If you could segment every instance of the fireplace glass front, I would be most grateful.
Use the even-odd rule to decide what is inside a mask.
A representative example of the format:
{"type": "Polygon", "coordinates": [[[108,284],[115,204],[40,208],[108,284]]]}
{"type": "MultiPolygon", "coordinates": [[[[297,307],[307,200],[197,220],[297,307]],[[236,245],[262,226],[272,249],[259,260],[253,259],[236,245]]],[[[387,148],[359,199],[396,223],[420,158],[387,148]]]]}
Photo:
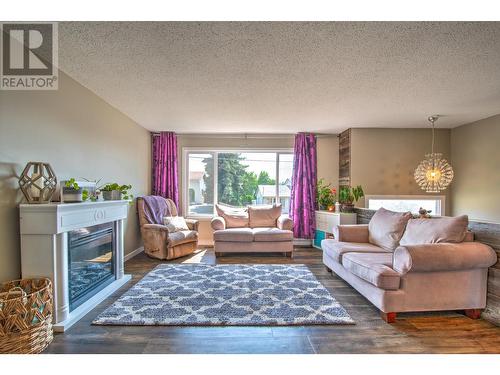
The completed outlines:
{"type": "Polygon", "coordinates": [[[113,223],[106,223],[72,231],[68,233],[68,250],[69,294],[70,312],[90,298],[112,282],[115,278],[115,268],[114,264],[115,250],[115,234],[113,228],[113,223]]]}

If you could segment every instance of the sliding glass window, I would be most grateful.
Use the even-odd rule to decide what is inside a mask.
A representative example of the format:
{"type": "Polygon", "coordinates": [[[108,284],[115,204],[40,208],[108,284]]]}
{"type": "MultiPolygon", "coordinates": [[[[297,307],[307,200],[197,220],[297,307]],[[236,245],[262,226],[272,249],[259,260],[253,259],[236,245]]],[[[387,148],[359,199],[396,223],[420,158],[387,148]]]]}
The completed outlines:
{"type": "Polygon", "coordinates": [[[293,155],[291,151],[226,151],[197,151],[187,150],[185,154],[184,181],[185,187],[184,196],[187,203],[186,211],[189,216],[214,215],[216,203],[236,209],[245,207],[249,205],[255,206],[264,205],[281,204],[283,213],[288,213],[290,205],[290,199],[292,183],[293,155]]]}

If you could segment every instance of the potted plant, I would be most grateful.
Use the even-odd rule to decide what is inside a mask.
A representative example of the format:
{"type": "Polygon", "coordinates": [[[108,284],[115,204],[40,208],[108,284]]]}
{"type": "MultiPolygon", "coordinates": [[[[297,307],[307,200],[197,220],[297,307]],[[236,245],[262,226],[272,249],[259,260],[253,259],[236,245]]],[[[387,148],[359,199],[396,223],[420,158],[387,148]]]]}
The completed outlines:
{"type": "Polygon", "coordinates": [[[100,192],[98,185],[101,180],[102,179],[94,180],[90,180],[86,178],[82,178],[82,179],[91,184],[87,189],[84,188],[82,193],[83,197],[83,201],[91,200],[89,201],[94,202],[95,202],[99,200],[100,192]]]}
{"type": "Polygon", "coordinates": [[[317,188],[317,199],[319,210],[323,210],[327,209],[333,212],[336,199],[336,192],[335,188],[331,188],[331,184],[326,184],[323,178],[318,181],[317,188]]]}
{"type": "Polygon", "coordinates": [[[102,192],[104,200],[131,200],[134,196],[128,191],[132,188],[131,185],[120,185],[117,183],[110,183],[103,186],[100,190],[102,192]]]}
{"type": "Polygon", "coordinates": [[[349,186],[344,186],[340,188],[339,194],[339,198],[341,205],[341,211],[345,213],[352,213],[354,210],[354,202],[357,202],[360,198],[364,197],[364,192],[360,184],[353,188],[349,186]]]}
{"type": "Polygon", "coordinates": [[[82,202],[83,200],[83,190],[78,184],[73,177],[69,180],[67,180],[62,188],[62,201],[66,203],[73,203],[82,202]]]}

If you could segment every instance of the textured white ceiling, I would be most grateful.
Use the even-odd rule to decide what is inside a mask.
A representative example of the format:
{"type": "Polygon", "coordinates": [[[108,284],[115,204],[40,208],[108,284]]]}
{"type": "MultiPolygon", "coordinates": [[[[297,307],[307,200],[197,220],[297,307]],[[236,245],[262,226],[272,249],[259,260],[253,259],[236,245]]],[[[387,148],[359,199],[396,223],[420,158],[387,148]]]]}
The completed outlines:
{"type": "Polygon", "coordinates": [[[441,127],[452,127],[500,113],[500,23],[473,23],[299,22],[174,22],[118,23],[64,22],[59,25],[59,59],[61,69],[146,128],[152,130],[172,130],[184,133],[291,133],[301,131],[337,133],[349,127],[427,127],[427,115],[438,114],[445,116],[436,124],[441,127]]]}

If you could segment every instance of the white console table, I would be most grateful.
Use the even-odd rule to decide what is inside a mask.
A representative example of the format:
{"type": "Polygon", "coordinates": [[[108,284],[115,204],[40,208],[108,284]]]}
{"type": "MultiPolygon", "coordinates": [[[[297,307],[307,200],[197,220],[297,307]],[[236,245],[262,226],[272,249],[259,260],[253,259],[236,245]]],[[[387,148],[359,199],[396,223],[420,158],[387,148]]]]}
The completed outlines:
{"type": "Polygon", "coordinates": [[[53,283],[54,305],[54,330],[61,332],[67,329],[107,297],[131,279],[130,275],[124,275],[124,238],[123,221],[127,216],[129,201],[100,201],[96,202],[33,204],[20,204],[21,261],[22,278],[39,277],[49,277],[53,283]],[[69,306],[68,267],[68,232],[104,223],[113,223],[114,239],[114,280],[93,296],[71,311],[69,306]]]}
{"type": "Polygon", "coordinates": [[[357,216],[356,213],[341,213],[320,210],[315,211],[316,229],[315,238],[312,245],[316,248],[321,249],[321,240],[328,238],[333,238],[333,234],[335,226],[341,225],[356,224],[357,220],[357,216]]]}

